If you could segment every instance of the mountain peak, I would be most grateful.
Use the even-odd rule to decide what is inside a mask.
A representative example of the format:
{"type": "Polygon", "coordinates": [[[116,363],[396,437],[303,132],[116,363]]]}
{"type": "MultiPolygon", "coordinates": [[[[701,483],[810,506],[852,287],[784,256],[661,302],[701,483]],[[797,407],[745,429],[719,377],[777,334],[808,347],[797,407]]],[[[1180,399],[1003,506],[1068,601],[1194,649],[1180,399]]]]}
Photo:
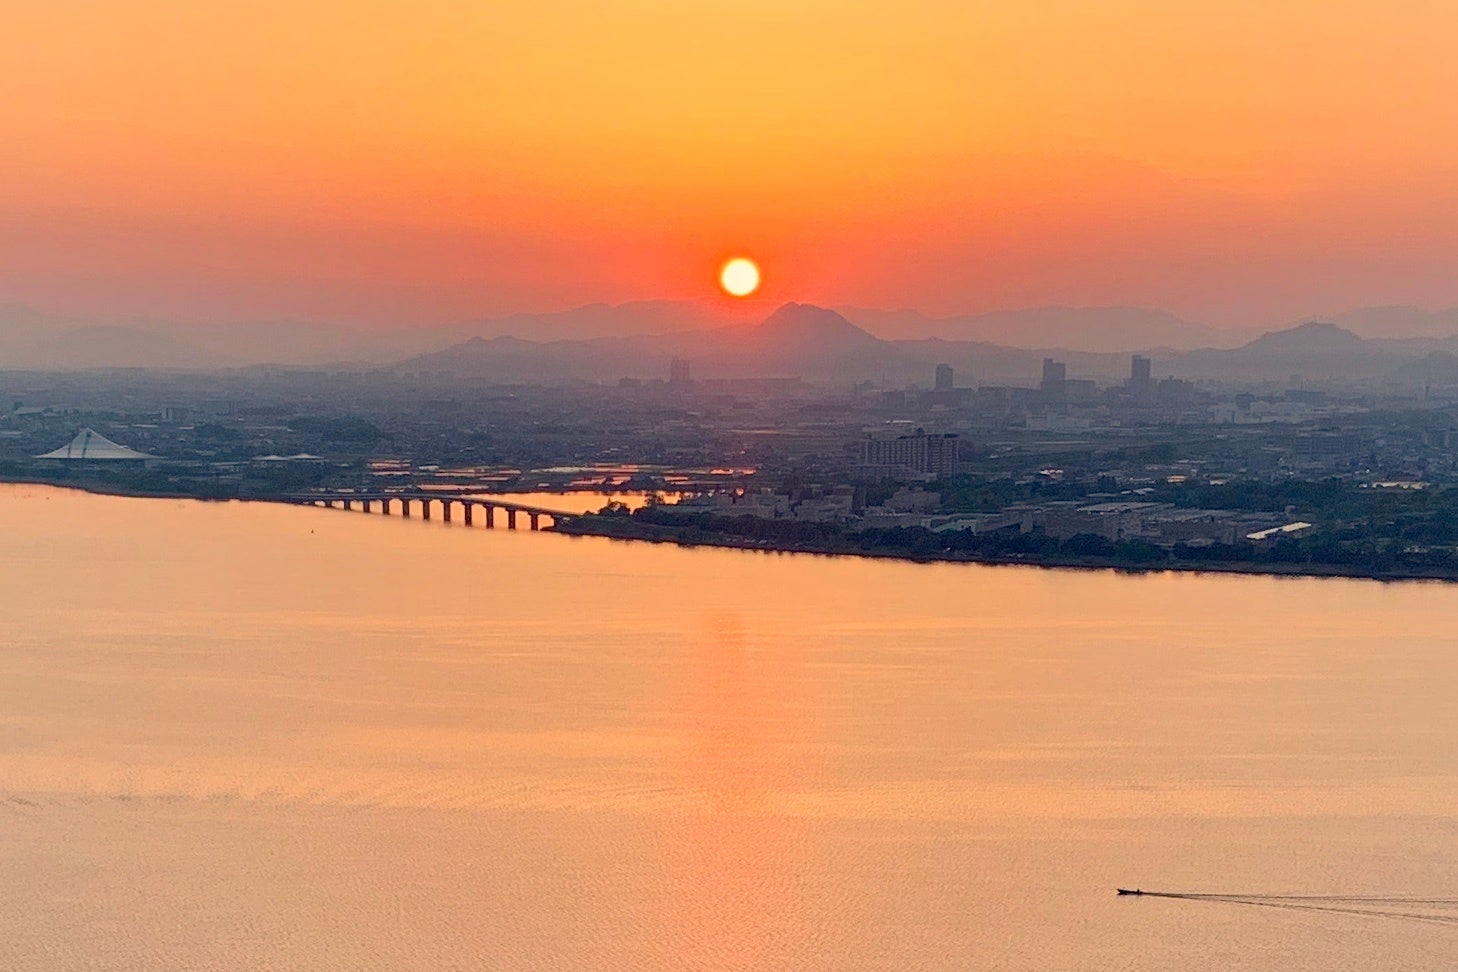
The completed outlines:
{"type": "Polygon", "coordinates": [[[823,344],[832,349],[844,348],[848,346],[867,346],[880,343],[878,338],[857,326],[838,312],[814,305],[788,302],[778,308],[754,330],[757,340],[801,344],[823,344]]]}
{"type": "Polygon", "coordinates": [[[1245,346],[1252,349],[1271,351],[1346,351],[1358,349],[1366,342],[1356,333],[1334,324],[1316,321],[1310,321],[1285,330],[1268,332],[1245,346]]]}

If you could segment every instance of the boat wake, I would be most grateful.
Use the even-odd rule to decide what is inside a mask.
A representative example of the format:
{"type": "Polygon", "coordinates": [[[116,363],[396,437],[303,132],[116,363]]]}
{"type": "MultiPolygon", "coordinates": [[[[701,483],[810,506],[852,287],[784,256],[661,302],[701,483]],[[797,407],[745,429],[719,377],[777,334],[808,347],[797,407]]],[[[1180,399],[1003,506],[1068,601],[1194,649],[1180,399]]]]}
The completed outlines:
{"type": "Polygon", "coordinates": [[[1117,888],[1118,895],[1226,904],[1310,912],[1401,920],[1444,925],[1458,925],[1458,897],[1369,896],[1357,895],[1306,895],[1253,893],[1249,894],[1147,891],[1117,888]]]}

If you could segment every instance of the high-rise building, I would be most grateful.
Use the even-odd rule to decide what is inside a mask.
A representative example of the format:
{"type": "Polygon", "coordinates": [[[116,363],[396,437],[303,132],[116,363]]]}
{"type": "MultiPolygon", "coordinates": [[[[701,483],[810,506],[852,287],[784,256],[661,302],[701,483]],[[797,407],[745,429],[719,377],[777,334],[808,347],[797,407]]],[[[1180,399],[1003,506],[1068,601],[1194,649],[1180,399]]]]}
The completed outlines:
{"type": "Polygon", "coordinates": [[[1040,390],[1046,401],[1057,403],[1063,402],[1066,396],[1067,389],[1066,364],[1051,358],[1044,358],[1043,363],[1040,390]]]}
{"type": "Polygon", "coordinates": [[[1153,395],[1155,387],[1152,377],[1151,366],[1151,360],[1147,357],[1139,355],[1132,355],[1131,370],[1128,387],[1134,399],[1147,399],[1153,395]]]}
{"type": "Polygon", "coordinates": [[[952,366],[944,363],[936,365],[935,376],[935,389],[938,391],[949,391],[953,389],[954,374],[952,366]]]}
{"type": "Polygon", "coordinates": [[[870,437],[863,441],[860,473],[876,479],[911,477],[937,478],[956,474],[959,457],[959,437],[956,433],[942,434],[929,434],[919,429],[914,434],[885,438],[870,437]]]}
{"type": "Polygon", "coordinates": [[[675,357],[671,359],[669,371],[669,385],[682,386],[691,384],[690,371],[690,364],[689,360],[675,357]]]}

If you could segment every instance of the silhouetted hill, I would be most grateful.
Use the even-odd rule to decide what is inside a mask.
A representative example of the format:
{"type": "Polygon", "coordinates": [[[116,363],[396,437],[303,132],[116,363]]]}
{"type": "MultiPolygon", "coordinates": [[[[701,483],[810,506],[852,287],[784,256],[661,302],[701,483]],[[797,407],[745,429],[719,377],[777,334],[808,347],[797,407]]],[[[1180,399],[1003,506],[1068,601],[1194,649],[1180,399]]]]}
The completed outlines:
{"type": "Polygon", "coordinates": [[[1386,306],[1358,309],[1329,317],[1333,322],[1367,339],[1396,340],[1415,338],[1447,339],[1458,335],[1458,307],[1431,311],[1411,306],[1386,306]]]}
{"type": "Polygon", "coordinates": [[[1402,353],[1376,342],[1369,342],[1348,330],[1329,323],[1309,322],[1289,329],[1269,332],[1238,348],[1227,350],[1208,349],[1191,352],[1178,359],[1173,372],[1183,377],[1235,380],[1273,380],[1298,376],[1314,380],[1361,380],[1382,376],[1415,355],[1402,353]]]}
{"type": "Polygon", "coordinates": [[[515,314],[503,317],[476,319],[445,325],[437,329],[441,336],[454,340],[477,336],[489,338],[507,336],[539,341],[577,340],[677,333],[753,323],[771,310],[764,301],[705,300],[638,301],[615,305],[597,303],[557,312],[515,314]]]}
{"type": "Polygon", "coordinates": [[[896,346],[860,328],[835,311],[807,304],[784,303],[757,326],[749,328],[724,328],[715,333],[724,341],[718,349],[710,349],[697,360],[696,367],[703,376],[746,377],[754,376],[795,377],[841,380],[856,377],[873,377],[897,366],[901,356],[896,346]]]}
{"type": "Polygon", "coordinates": [[[649,377],[665,376],[670,357],[692,355],[695,373],[701,377],[825,375],[827,361],[840,368],[847,355],[876,355],[888,346],[834,312],[808,305],[786,304],[756,326],[730,325],[705,331],[584,340],[531,341],[513,337],[473,338],[436,352],[411,358],[397,366],[400,370],[446,372],[466,376],[512,380],[576,379],[597,380],[622,376],[649,377]]]}
{"type": "Polygon", "coordinates": [[[41,343],[37,348],[38,353],[49,359],[62,360],[77,368],[108,368],[113,367],[179,369],[213,368],[224,364],[222,360],[187,340],[132,327],[112,325],[92,325],[73,330],[41,343]]]}
{"type": "Polygon", "coordinates": [[[1301,324],[1290,329],[1268,332],[1237,349],[1245,354],[1338,354],[1358,352],[1365,347],[1366,342],[1356,334],[1333,324],[1313,321],[1301,324]]]}
{"type": "MultiPolygon", "coordinates": [[[[0,369],[63,370],[115,367],[206,369],[266,364],[318,367],[382,366],[394,371],[451,373],[474,379],[508,381],[614,381],[619,377],[665,378],[671,357],[689,358],[695,378],[796,376],[840,383],[868,380],[928,384],[936,363],[952,364],[959,384],[1036,384],[1043,355],[1066,361],[1069,375],[1114,382],[1128,375],[1128,347],[1108,352],[1081,350],[1076,339],[1057,343],[1043,340],[1085,327],[1083,346],[1099,343],[1088,337],[1108,315],[1136,323],[1135,331],[1167,344],[1184,323],[1162,312],[1107,308],[1046,309],[923,322],[927,328],[957,321],[995,322],[1000,329],[1024,323],[1021,347],[992,341],[931,338],[888,340],[863,313],[861,324],[837,311],[798,302],[770,308],[761,303],[704,300],[587,306],[569,311],[439,326],[372,328],[290,321],[190,325],[164,321],[105,324],[43,314],[19,305],[0,305],[0,369]],[[453,335],[472,328],[522,328],[522,334],[453,335]]],[[[1312,322],[1266,333],[1236,348],[1148,349],[1157,376],[1261,382],[1290,379],[1449,384],[1450,358],[1458,354],[1458,338],[1365,339],[1347,326],[1312,322]]],[[[1208,330],[1183,330],[1185,337],[1208,330]]]]}
{"type": "Polygon", "coordinates": [[[122,367],[197,370],[257,364],[312,365],[342,362],[385,362],[422,349],[417,334],[407,329],[382,330],[294,321],[239,322],[226,324],[139,320],[120,322],[101,322],[42,313],[21,305],[0,305],[0,368],[67,371],[122,367]]]}
{"type": "Polygon", "coordinates": [[[31,370],[80,370],[114,368],[141,368],[193,370],[219,367],[227,362],[188,341],[138,328],[119,325],[84,325],[79,327],[49,328],[5,349],[0,356],[0,367],[31,370]]]}
{"type": "MultiPolygon", "coordinates": [[[[504,381],[613,380],[619,377],[665,378],[671,357],[689,357],[695,378],[756,377],[795,377],[841,383],[869,380],[930,383],[936,363],[952,363],[964,383],[980,381],[1033,383],[1036,379],[1044,352],[1001,347],[983,342],[919,341],[885,341],[855,325],[837,312],[810,304],[784,304],[756,326],[728,326],[705,331],[583,341],[530,341],[509,338],[473,339],[430,354],[417,356],[396,366],[399,371],[445,373],[467,378],[504,381]]],[[[1127,373],[1128,356],[1054,352],[1068,361],[1073,373],[1110,380],[1127,373]]]]}
{"type": "Polygon", "coordinates": [[[1415,387],[1431,386],[1438,387],[1458,387],[1458,354],[1446,351],[1434,351],[1419,359],[1405,363],[1394,369],[1389,377],[1394,383],[1415,387]]]}
{"type": "Polygon", "coordinates": [[[846,308],[841,310],[849,319],[885,339],[914,340],[937,338],[953,341],[973,341],[1025,349],[1052,348],[1105,353],[1161,348],[1231,347],[1248,337],[1240,331],[1223,330],[1189,322],[1163,310],[1133,307],[1046,307],[996,311],[982,314],[935,318],[909,310],[891,311],[846,308]]]}
{"type": "Polygon", "coordinates": [[[266,320],[219,324],[180,325],[161,323],[148,324],[149,329],[188,341],[217,359],[231,365],[268,364],[319,366],[386,363],[414,353],[442,346],[451,342],[432,331],[416,328],[359,328],[338,324],[288,320],[266,320]]]}
{"type": "Polygon", "coordinates": [[[880,347],[885,341],[859,327],[835,311],[807,304],[786,303],[746,334],[746,343],[765,354],[842,353],[849,351],[864,351],[880,347]]]}

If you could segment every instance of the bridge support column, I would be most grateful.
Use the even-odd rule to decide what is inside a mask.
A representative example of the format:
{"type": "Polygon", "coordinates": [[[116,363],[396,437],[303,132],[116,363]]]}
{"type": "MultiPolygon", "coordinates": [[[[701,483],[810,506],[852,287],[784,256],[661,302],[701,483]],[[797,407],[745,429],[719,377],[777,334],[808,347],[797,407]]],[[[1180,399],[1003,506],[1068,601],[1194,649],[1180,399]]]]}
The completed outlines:
{"type": "Polygon", "coordinates": [[[381,500],[381,511],[383,515],[392,515],[391,505],[392,501],[389,497],[386,497],[381,500]]]}
{"type": "Polygon", "coordinates": [[[540,529],[540,513],[532,512],[528,514],[530,526],[530,530],[537,531],[540,529]]]}
{"type": "Polygon", "coordinates": [[[411,517],[411,500],[402,496],[401,503],[402,516],[406,518],[411,517]]]}
{"type": "Polygon", "coordinates": [[[517,510],[513,508],[507,508],[507,528],[510,530],[517,530],[517,510]]]}
{"type": "Polygon", "coordinates": [[[485,522],[488,529],[495,529],[495,519],[496,507],[489,505],[485,505],[485,522]]]}
{"type": "Polygon", "coordinates": [[[443,520],[444,522],[448,523],[452,522],[452,513],[453,501],[449,499],[442,500],[443,520]]]}
{"type": "Polygon", "coordinates": [[[472,526],[475,504],[468,502],[463,502],[463,517],[465,526],[472,526]]]}
{"type": "Polygon", "coordinates": [[[422,519],[429,521],[432,517],[431,506],[432,500],[429,498],[425,498],[421,500],[422,514],[422,519]]]}

